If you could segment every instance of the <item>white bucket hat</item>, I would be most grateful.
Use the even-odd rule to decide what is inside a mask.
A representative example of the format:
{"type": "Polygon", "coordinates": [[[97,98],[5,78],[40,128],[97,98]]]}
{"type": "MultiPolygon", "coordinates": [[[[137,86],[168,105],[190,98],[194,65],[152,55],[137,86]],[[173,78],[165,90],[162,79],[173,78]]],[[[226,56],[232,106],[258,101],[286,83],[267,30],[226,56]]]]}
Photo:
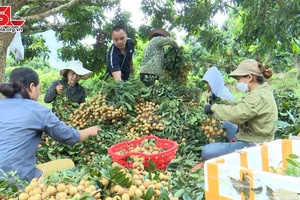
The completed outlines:
{"type": "Polygon", "coordinates": [[[81,79],[85,80],[89,78],[93,75],[93,72],[84,68],[82,62],[77,60],[72,60],[74,61],[70,61],[66,67],[60,70],[60,75],[63,76],[63,75],[67,70],[71,70],[73,71],[80,76],[81,79]]]}

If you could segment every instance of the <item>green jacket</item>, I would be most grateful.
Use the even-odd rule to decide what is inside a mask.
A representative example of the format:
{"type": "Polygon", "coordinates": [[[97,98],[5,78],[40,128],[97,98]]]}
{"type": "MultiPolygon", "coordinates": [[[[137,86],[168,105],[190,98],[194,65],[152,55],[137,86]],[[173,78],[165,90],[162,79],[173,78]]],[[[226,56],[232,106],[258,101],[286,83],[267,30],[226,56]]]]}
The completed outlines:
{"type": "Polygon", "coordinates": [[[164,46],[169,45],[176,47],[177,45],[176,41],[169,37],[165,37],[159,36],[151,39],[147,44],[144,51],[142,63],[140,69],[140,73],[150,74],[154,74],[160,76],[161,76],[163,72],[164,62],[164,46]]]}
{"type": "Polygon", "coordinates": [[[216,115],[220,119],[226,121],[230,121],[235,124],[239,125],[239,131],[236,137],[237,140],[241,140],[249,142],[260,143],[274,140],[274,134],[276,130],[276,126],[275,123],[278,119],[278,111],[276,103],[271,89],[268,83],[264,83],[254,90],[248,93],[241,102],[232,105],[216,104],[212,105],[211,109],[216,115]]]}

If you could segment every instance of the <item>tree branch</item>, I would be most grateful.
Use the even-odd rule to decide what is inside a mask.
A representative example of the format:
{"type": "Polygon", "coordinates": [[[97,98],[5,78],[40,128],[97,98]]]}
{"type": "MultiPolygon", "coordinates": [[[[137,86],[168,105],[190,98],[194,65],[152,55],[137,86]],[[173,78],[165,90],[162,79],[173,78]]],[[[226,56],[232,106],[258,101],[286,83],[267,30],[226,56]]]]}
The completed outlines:
{"type": "MultiPolygon", "coordinates": [[[[56,23],[47,23],[41,26],[35,26],[28,28],[24,28],[22,34],[24,35],[28,35],[38,33],[44,32],[48,30],[54,30],[54,32],[57,28],[58,30],[58,24],[56,23]]],[[[63,24],[65,23],[61,23],[60,22],[59,27],[62,28],[66,25],[70,26],[70,25],[78,23],[76,22],[72,22],[74,23],[63,24]]]]}
{"type": "Polygon", "coordinates": [[[269,52],[267,59],[264,64],[264,66],[263,64],[264,68],[268,69],[270,67],[269,64],[272,59],[272,56],[269,52]]]}
{"type": "Polygon", "coordinates": [[[19,10],[21,7],[27,3],[29,2],[26,0],[17,0],[19,1],[13,0],[0,0],[0,5],[3,6],[11,6],[12,12],[13,13],[15,13],[15,11],[19,10]]]}
{"type": "MultiPolygon", "coordinates": [[[[61,0],[53,1],[55,0],[50,0],[48,1],[44,1],[43,4],[44,6],[39,5],[39,9],[37,11],[41,12],[39,13],[36,12],[36,13],[29,16],[25,17],[25,20],[31,23],[38,21],[47,17],[61,12],[75,5],[79,5],[94,6],[99,6],[103,7],[120,3],[120,0],[110,0],[112,1],[104,0],[61,0]],[[49,9],[46,11],[41,10],[40,6],[41,7],[45,7],[49,9]],[[56,5],[54,6],[48,6],[52,3],[55,3],[56,5]],[[60,5],[56,7],[57,4],[58,2],[59,4],[60,5]]],[[[24,3],[25,0],[23,0],[24,3]]]]}
{"type": "Polygon", "coordinates": [[[70,7],[79,3],[81,1],[79,0],[71,0],[71,1],[67,3],[52,9],[45,12],[41,13],[31,16],[26,17],[25,20],[29,22],[34,22],[47,17],[51,15],[55,14],[64,10],[70,7]]]}

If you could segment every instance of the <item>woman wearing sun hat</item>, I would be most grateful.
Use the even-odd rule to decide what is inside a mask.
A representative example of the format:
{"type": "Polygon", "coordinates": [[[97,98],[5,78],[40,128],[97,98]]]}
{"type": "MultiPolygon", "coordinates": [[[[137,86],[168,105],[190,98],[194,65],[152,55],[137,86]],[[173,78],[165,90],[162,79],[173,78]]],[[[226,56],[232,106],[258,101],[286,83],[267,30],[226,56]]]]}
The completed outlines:
{"type": "Polygon", "coordinates": [[[49,89],[47,91],[44,97],[44,101],[45,103],[49,103],[55,101],[57,95],[63,93],[61,92],[65,92],[66,95],[69,100],[76,102],[79,104],[85,102],[86,92],[85,93],[85,88],[81,86],[78,82],[80,79],[85,80],[92,76],[93,74],[94,73],[84,68],[82,62],[77,60],[73,60],[75,61],[70,61],[66,67],[60,70],[60,75],[63,79],[53,82],[49,89]]]}
{"type": "Polygon", "coordinates": [[[237,81],[237,89],[241,92],[248,93],[241,102],[230,105],[219,104],[207,105],[204,108],[206,114],[215,114],[220,119],[226,121],[230,121],[239,127],[235,142],[225,143],[212,143],[204,146],[201,153],[204,160],[205,160],[231,153],[237,150],[273,140],[276,129],[275,123],[278,119],[278,112],[277,107],[272,90],[268,83],[264,82],[264,78],[270,78],[272,75],[272,71],[264,68],[261,63],[251,59],[245,59],[238,66],[229,76],[235,78],[237,81]]]}
{"type": "Polygon", "coordinates": [[[163,71],[164,59],[164,46],[169,45],[178,48],[178,46],[175,40],[174,40],[170,37],[170,33],[163,29],[153,29],[149,34],[149,41],[146,46],[143,54],[143,58],[142,63],[140,69],[140,80],[143,81],[146,86],[150,86],[150,85],[154,84],[154,80],[158,80],[162,75],[163,71]]]}

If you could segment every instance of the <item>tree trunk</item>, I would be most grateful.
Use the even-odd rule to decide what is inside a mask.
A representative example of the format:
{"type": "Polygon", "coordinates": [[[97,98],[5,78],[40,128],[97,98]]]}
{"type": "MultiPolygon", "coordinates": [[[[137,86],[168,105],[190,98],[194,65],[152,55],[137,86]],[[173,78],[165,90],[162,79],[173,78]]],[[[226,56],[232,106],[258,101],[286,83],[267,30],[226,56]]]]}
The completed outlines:
{"type": "Polygon", "coordinates": [[[0,83],[2,83],[4,82],[4,78],[5,74],[6,64],[7,50],[10,43],[11,42],[14,35],[14,33],[8,32],[0,32],[0,65],[0,83]]]}
{"type": "Polygon", "coordinates": [[[297,70],[297,78],[300,78],[300,61],[298,57],[297,53],[293,53],[293,59],[295,66],[297,70]]]}

